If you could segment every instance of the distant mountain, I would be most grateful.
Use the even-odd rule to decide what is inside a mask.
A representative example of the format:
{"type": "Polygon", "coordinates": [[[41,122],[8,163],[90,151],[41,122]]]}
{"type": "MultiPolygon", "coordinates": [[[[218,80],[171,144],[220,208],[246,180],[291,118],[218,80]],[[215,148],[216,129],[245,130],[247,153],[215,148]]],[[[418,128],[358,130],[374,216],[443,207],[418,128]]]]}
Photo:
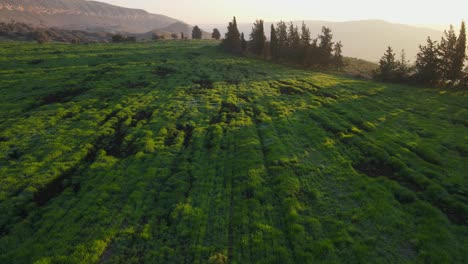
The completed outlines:
{"type": "MultiPolygon", "coordinates": [[[[334,41],[343,41],[344,47],[343,52],[345,56],[354,57],[376,62],[381,58],[388,46],[391,46],[398,54],[404,48],[408,59],[414,61],[417,53],[419,44],[425,44],[427,36],[430,36],[437,41],[443,35],[442,31],[427,28],[391,23],[380,20],[371,20],[340,22],[318,21],[309,20],[304,22],[308,25],[312,33],[312,37],[318,35],[321,31],[322,26],[326,26],[331,28],[334,35],[334,41]]],[[[251,33],[252,24],[248,23],[239,23],[239,30],[247,36],[251,33]]],[[[203,25],[205,29],[219,28],[223,35],[226,31],[227,24],[219,24],[203,25]]],[[[268,39],[270,34],[270,26],[271,22],[265,22],[265,28],[268,39]]],[[[292,21],[300,27],[302,21],[292,21]]]]}
{"type": "Polygon", "coordinates": [[[163,15],[149,13],[143,10],[118,7],[108,4],[94,1],[76,0],[0,0],[0,22],[9,22],[12,20],[37,26],[94,31],[118,31],[134,33],[143,33],[155,29],[163,28],[180,21],[163,15]]]}

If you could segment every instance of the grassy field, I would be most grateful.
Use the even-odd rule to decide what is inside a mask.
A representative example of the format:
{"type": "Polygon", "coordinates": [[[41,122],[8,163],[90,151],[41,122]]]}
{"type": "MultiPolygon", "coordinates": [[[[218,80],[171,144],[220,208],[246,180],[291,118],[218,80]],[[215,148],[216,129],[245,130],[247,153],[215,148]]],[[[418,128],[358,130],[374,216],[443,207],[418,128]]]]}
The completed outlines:
{"type": "Polygon", "coordinates": [[[218,50],[214,41],[166,41],[157,43],[76,45],[56,44],[0,43],[0,263],[380,263],[466,263],[468,256],[468,96],[463,93],[362,81],[344,76],[310,72],[224,54],[218,50]]]}

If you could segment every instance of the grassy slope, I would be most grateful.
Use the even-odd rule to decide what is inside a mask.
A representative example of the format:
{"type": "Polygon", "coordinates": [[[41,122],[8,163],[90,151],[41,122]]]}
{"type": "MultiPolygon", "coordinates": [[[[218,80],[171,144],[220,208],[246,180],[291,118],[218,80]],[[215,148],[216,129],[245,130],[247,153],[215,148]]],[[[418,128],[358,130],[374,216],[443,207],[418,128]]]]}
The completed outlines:
{"type": "Polygon", "coordinates": [[[377,83],[297,70],[253,60],[234,57],[218,52],[212,42],[168,42],[116,45],[81,45],[0,43],[0,245],[0,263],[206,263],[209,257],[222,252],[233,263],[463,263],[467,258],[467,217],[468,191],[467,96],[427,89],[377,83]]]}

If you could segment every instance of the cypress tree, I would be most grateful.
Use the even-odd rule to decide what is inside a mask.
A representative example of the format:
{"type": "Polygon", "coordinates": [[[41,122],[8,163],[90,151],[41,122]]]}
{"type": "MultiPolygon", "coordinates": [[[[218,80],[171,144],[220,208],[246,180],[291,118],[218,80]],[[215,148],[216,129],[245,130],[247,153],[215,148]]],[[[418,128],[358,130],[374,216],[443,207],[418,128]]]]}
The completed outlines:
{"type": "Polygon", "coordinates": [[[333,44],[332,40],[333,36],[330,28],[324,27],[322,27],[322,33],[319,37],[320,42],[318,47],[319,55],[319,62],[324,66],[328,66],[331,60],[332,56],[333,48],[333,44]]]}
{"type": "Polygon", "coordinates": [[[463,20],[462,22],[459,36],[458,37],[455,49],[454,57],[452,66],[453,78],[453,82],[457,82],[462,80],[463,78],[464,63],[466,58],[466,34],[465,23],[463,20]]]}
{"type": "Polygon", "coordinates": [[[453,72],[453,66],[455,62],[457,41],[457,38],[455,34],[454,29],[451,24],[449,31],[444,32],[445,36],[441,39],[439,50],[440,48],[441,64],[442,80],[444,84],[453,83],[455,78],[458,74],[453,72]]]}
{"type": "Polygon", "coordinates": [[[440,66],[440,60],[439,55],[438,46],[436,41],[432,41],[430,37],[427,38],[427,45],[425,46],[419,45],[420,52],[417,54],[417,58],[415,63],[416,79],[420,82],[426,84],[436,84],[440,81],[441,77],[440,66]]]}
{"type": "Polygon", "coordinates": [[[276,60],[278,57],[278,38],[276,30],[273,24],[271,25],[270,42],[270,53],[272,57],[272,58],[276,60]]]}
{"type": "Polygon", "coordinates": [[[342,69],[344,67],[344,63],[343,59],[342,52],[343,45],[341,41],[340,41],[336,43],[335,42],[333,50],[334,54],[333,55],[333,62],[334,66],[338,69],[342,69]]]}
{"type": "Polygon", "coordinates": [[[225,38],[222,43],[223,48],[227,51],[239,54],[242,50],[241,43],[241,36],[237,26],[236,18],[234,17],[232,22],[230,22],[227,29],[228,29],[227,33],[225,34],[225,38]]]}
{"type": "Polygon", "coordinates": [[[282,21],[281,21],[277,24],[277,28],[276,32],[277,34],[278,52],[278,58],[282,59],[285,57],[286,57],[288,42],[288,38],[287,27],[286,23],[282,21]]]}
{"type": "Polygon", "coordinates": [[[264,24],[263,20],[258,20],[254,23],[250,37],[250,43],[251,49],[253,54],[257,55],[261,55],[265,45],[266,39],[264,32],[264,24]]]}
{"type": "Polygon", "coordinates": [[[309,29],[305,23],[303,22],[302,21],[301,34],[301,41],[302,45],[306,47],[310,45],[311,39],[311,34],[309,29]]]}

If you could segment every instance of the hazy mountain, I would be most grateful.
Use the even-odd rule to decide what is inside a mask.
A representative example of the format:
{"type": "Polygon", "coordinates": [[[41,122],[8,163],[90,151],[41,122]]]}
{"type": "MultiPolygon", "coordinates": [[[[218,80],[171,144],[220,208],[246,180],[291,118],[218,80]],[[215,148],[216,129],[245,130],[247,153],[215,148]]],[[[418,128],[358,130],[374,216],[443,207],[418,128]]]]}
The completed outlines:
{"type": "MultiPolygon", "coordinates": [[[[331,28],[333,32],[335,41],[341,40],[344,45],[343,52],[345,56],[360,58],[375,62],[379,60],[388,46],[392,46],[394,50],[398,53],[404,48],[408,59],[414,61],[417,53],[419,44],[425,44],[427,36],[431,36],[434,39],[438,40],[442,35],[442,31],[427,28],[411,26],[402,24],[395,24],[380,20],[370,20],[342,22],[316,21],[305,21],[311,30],[313,36],[318,35],[321,31],[322,26],[326,26],[331,28]]],[[[245,34],[247,38],[251,31],[252,23],[239,23],[239,30],[245,34]]],[[[226,31],[227,24],[219,24],[203,25],[205,29],[219,28],[223,35],[226,31]]],[[[265,28],[268,38],[270,33],[270,28],[271,22],[265,22],[265,28]]],[[[295,25],[301,26],[302,21],[294,21],[295,25]]]]}
{"type": "Polygon", "coordinates": [[[8,22],[12,20],[25,23],[47,27],[56,27],[68,29],[114,31],[122,31],[136,33],[143,33],[154,29],[166,27],[180,21],[163,15],[153,14],[149,13],[143,10],[118,7],[108,4],[94,1],[76,0],[0,0],[0,22],[8,22]]]}

